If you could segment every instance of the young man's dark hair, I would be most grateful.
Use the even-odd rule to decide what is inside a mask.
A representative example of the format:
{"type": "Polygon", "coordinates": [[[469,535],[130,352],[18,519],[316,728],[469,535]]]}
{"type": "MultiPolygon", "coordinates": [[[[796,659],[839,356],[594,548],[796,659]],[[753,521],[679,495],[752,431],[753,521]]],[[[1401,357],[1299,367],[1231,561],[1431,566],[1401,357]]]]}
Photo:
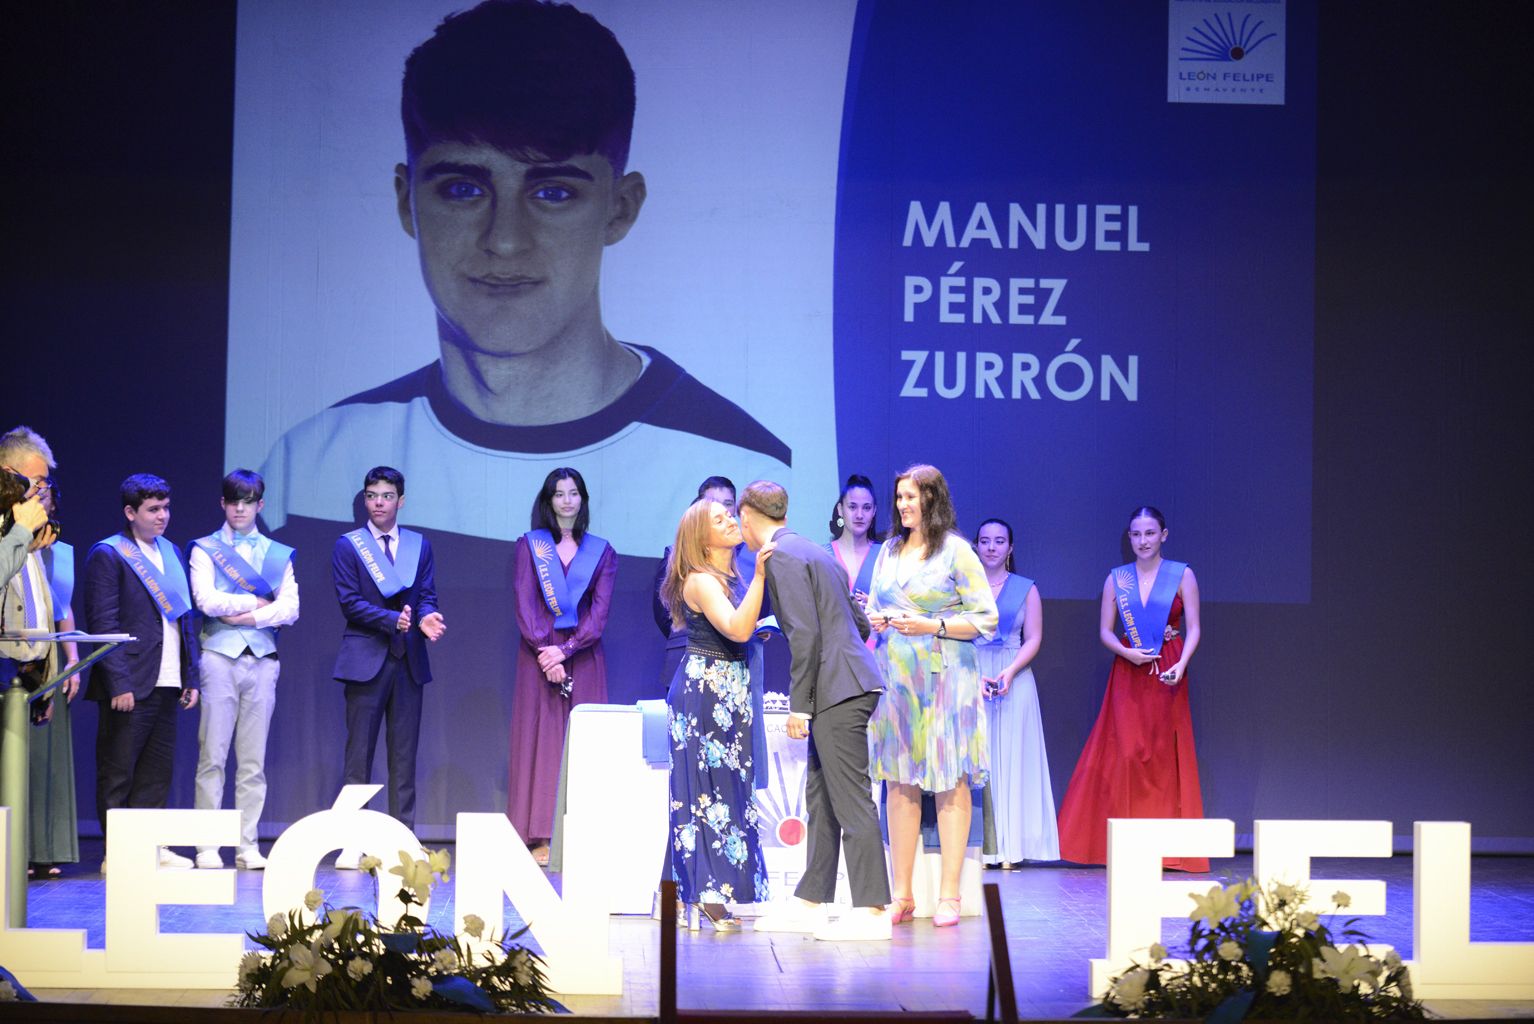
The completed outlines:
{"type": "Polygon", "coordinates": [[[385,466],[378,466],[369,470],[365,477],[364,484],[364,489],[379,483],[387,483],[393,485],[398,496],[403,497],[405,493],[405,479],[401,472],[391,467],[385,466]]]}
{"type": "Polygon", "coordinates": [[[247,469],[239,468],[229,473],[222,481],[222,497],[225,502],[232,503],[240,501],[260,502],[263,498],[265,489],[264,479],[260,474],[247,469]]]}
{"type": "Polygon", "coordinates": [[[633,68],[614,34],[591,16],[563,3],[546,3],[535,0],[489,0],[470,10],[451,15],[407,58],[402,91],[401,112],[409,164],[432,144],[441,142],[486,143],[521,159],[560,161],[576,154],[596,153],[610,160],[616,178],[625,172],[636,104],[633,68]]]}
{"type": "Polygon", "coordinates": [[[732,480],[723,476],[715,475],[708,477],[699,484],[696,495],[696,499],[701,499],[707,491],[714,489],[727,489],[732,495],[736,493],[736,488],[732,480]]]}
{"type": "Polygon", "coordinates": [[[152,474],[143,473],[131,475],[123,481],[120,488],[121,505],[137,510],[146,501],[152,499],[168,499],[171,495],[170,485],[162,478],[152,474]]]}

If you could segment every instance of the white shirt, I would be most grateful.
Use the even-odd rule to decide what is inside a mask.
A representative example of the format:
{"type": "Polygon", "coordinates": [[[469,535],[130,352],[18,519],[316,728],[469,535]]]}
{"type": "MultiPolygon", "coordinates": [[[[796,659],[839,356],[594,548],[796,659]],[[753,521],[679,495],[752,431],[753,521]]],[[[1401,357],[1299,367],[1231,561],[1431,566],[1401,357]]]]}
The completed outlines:
{"type": "MultiPolygon", "coordinates": [[[[180,624],[166,617],[162,609],[162,655],[156,686],[182,688],[181,664],[180,624]]],[[[165,568],[157,543],[147,544],[135,536],[135,541],[146,557],[163,573],[165,568]]]]}
{"type": "MultiPolygon", "coordinates": [[[[281,627],[295,623],[299,617],[300,600],[291,558],[285,567],[282,579],[269,604],[257,608],[258,600],[253,594],[222,591],[216,587],[212,560],[202,548],[193,544],[190,555],[190,580],[194,602],[203,615],[219,618],[250,612],[257,628],[281,627]]],[[[253,559],[247,559],[258,571],[271,542],[255,529],[245,536],[257,537],[253,559]]],[[[235,545],[235,536],[227,523],[219,531],[220,538],[231,547],[235,545]]]]}

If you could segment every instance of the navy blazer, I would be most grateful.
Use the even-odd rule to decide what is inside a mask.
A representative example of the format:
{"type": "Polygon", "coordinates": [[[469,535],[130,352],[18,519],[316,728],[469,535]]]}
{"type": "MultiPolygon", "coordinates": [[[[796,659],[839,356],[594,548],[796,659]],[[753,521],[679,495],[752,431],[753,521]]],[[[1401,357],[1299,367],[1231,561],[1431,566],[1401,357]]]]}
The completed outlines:
{"type": "MultiPolygon", "coordinates": [[[[105,656],[89,670],[86,698],[104,702],[131,691],[137,701],[151,696],[159,675],[163,642],[163,619],[158,605],[121,555],[106,544],[97,543],[87,555],[83,572],[84,628],[92,633],[127,633],[139,638],[133,643],[127,643],[105,656]]],[[[183,689],[199,689],[199,619],[195,606],[179,619],[181,646],[181,678],[183,689]]],[[[172,544],[172,551],[190,580],[190,573],[183,552],[172,544]]]]}
{"type": "Polygon", "coordinates": [[[767,588],[780,629],[790,648],[790,710],[814,716],[842,702],[885,687],[883,676],[872,653],[864,644],[872,628],[861,607],[851,597],[846,571],[826,549],[783,527],[771,538],[777,546],[765,563],[767,588]]]}
{"type": "Polygon", "coordinates": [[[419,625],[423,617],[438,610],[434,581],[434,558],[429,540],[422,535],[419,560],[414,583],[391,599],[385,599],[363,565],[352,542],[344,535],[337,539],[333,552],[332,571],[337,600],[347,622],[332,674],[341,682],[367,682],[373,680],[383,666],[401,609],[405,604],[411,607],[412,625],[406,636],[406,665],[415,683],[424,685],[432,679],[426,647],[427,640],[419,625]]]}

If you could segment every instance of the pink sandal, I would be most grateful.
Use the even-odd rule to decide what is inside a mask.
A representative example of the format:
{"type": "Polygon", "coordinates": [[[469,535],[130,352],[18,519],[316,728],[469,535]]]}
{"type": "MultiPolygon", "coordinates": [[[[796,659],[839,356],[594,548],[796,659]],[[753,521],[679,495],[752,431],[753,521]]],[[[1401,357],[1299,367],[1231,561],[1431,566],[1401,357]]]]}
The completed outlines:
{"type": "Polygon", "coordinates": [[[892,903],[887,907],[887,912],[890,916],[890,924],[894,925],[913,920],[915,915],[915,904],[914,897],[894,897],[892,903]]]}
{"type": "Polygon", "coordinates": [[[938,908],[933,917],[933,927],[949,927],[957,925],[960,919],[961,897],[943,897],[938,900],[938,908]],[[952,910],[945,910],[944,904],[951,905],[952,910]]]}

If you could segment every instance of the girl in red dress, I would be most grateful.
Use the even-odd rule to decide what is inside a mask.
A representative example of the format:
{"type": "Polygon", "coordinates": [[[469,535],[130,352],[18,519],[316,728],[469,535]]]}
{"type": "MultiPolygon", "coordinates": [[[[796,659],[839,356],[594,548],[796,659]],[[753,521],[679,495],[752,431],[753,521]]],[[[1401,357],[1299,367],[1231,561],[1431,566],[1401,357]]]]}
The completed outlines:
{"type": "MultiPolygon", "coordinates": [[[[1188,694],[1187,667],[1200,642],[1199,591],[1193,571],[1184,564],[1163,559],[1162,547],[1168,535],[1164,517],[1155,508],[1141,507],[1132,516],[1127,533],[1136,561],[1110,571],[1103,587],[1100,621],[1100,641],[1115,654],[1101,711],[1072,776],[1059,816],[1061,858],[1077,863],[1106,864],[1108,818],[1201,818],[1203,814],[1188,694]]],[[[1164,858],[1167,869],[1207,872],[1207,858],[1164,858]]]]}

